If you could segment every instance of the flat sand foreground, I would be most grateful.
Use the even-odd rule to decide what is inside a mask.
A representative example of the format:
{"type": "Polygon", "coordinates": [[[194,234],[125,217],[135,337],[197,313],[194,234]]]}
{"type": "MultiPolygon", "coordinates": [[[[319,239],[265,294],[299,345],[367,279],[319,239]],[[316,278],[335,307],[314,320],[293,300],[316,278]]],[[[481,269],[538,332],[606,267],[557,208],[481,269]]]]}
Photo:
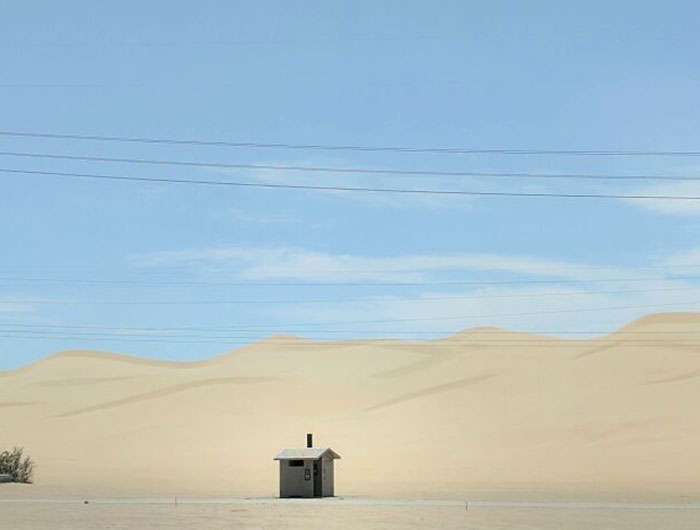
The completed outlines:
{"type": "Polygon", "coordinates": [[[514,503],[471,505],[467,511],[462,503],[454,502],[386,501],[366,499],[280,500],[180,501],[176,504],[150,500],[91,501],[87,504],[80,500],[31,500],[0,501],[0,525],[3,529],[22,530],[63,530],[104,529],[118,530],[155,529],[195,529],[199,530],[250,529],[400,529],[423,528],[491,530],[501,529],[536,530],[659,530],[694,530],[700,527],[700,505],[601,505],[593,506],[569,504],[530,505],[514,503]]]}

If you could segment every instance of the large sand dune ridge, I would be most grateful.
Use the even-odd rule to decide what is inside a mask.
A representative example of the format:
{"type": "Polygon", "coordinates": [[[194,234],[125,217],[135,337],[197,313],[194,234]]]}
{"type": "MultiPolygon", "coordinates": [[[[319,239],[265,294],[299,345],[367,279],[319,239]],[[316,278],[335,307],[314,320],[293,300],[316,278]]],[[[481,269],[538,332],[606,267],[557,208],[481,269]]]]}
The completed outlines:
{"type": "Polygon", "coordinates": [[[606,489],[700,492],[697,464],[700,448],[700,314],[680,313],[646,316],[605,337],[592,340],[568,340],[490,328],[473,329],[434,341],[366,340],[321,343],[279,336],[203,361],[190,363],[162,362],[104,352],[66,351],[14,371],[0,372],[0,439],[22,445],[37,460],[37,484],[73,487],[101,487],[120,494],[273,495],[277,488],[277,469],[272,457],[282,448],[303,445],[305,432],[314,432],[318,446],[330,445],[344,457],[338,463],[336,490],[341,494],[372,494],[452,497],[477,488],[606,489]]]}

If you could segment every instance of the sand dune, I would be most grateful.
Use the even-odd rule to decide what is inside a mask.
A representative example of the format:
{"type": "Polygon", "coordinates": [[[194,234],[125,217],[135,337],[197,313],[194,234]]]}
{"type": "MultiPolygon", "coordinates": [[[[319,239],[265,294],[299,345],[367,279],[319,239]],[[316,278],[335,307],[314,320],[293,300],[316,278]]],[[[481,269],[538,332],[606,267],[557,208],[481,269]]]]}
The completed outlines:
{"type": "Polygon", "coordinates": [[[203,361],[191,363],[163,362],[104,352],[66,351],[17,370],[0,373],[0,433],[5,441],[22,445],[38,460],[37,484],[70,488],[97,488],[117,494],[198,495],[273,495],[277,486],[277,467],[271,459],[280,448],[303,445],[305,432],[315,432],[317,445],[330,445],[344,457],[338,464],[336,489],[340,494],[457,497],[474,490],[611,491],[665,492],[671,495],[700,494],[696,464],[700,451],[700,384],[700,314],[656,314],[637,320],[604,338],[573,341],[490,328],[471,329],[444,339],[420,342],[389,340],[320,343],[280,336],[203,361]]]}

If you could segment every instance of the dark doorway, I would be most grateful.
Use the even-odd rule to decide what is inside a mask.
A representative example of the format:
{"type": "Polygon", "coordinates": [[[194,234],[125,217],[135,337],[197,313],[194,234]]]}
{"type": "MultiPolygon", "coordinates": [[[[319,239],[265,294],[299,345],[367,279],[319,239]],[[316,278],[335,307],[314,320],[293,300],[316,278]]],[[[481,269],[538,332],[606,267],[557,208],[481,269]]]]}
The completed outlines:
{"type": "Polygon", "coordinates": [[[319,459],[319,461],[314,461],[313,466],[313,493],[314,497],[321,497],[323,489],[322,488],[322,476],[321,467],[322,463],[319,459]]]}

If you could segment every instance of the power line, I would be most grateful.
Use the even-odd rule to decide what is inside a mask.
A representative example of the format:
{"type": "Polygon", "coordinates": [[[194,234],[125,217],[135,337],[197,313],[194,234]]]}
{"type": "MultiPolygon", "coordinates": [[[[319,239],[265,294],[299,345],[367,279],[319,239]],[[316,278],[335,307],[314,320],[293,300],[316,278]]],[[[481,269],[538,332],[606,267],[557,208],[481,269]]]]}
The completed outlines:
{"type": "Polygon", "coordinates": [[[513,178],[550,179],[616,180],[648,180],[671,181],[700,181],[700,177],[694,177],[671,175],[611,175],[572,173],[542,173],[508,172],[458,171],[432,170],[414,170],[356,167],[262,164],[224,163],[200,161],[183,161],[156,159],[105,157],[10,151],[0,151],[0,156],[7,156],[37,159],[50,159],[115,163],[123,163],[149,165],[160,165],[186,167],[234,169],[241,169],[263,171],[290,172],[306,172],[373,175],[410,176],[465,177],[513,178]]]}
{"type": "Polygon", "coordinates": [[[700,280],[700,276],[675,276],[673,277],[607,278],[575,279],[530,280],[481,280],[409,281],[331,281],[233,281],[227,282],[215,281],[139,280],[124,280],[65,278],[22,277],[0,277],[0,282],[57,283],[88,285],[149,286],[269,286],[273,287],[288,286],[310,287],[371,286],[399,287],[412,286],[484,286],[544,284],[626,283],[663,282],[693,280],[700,280]]]}
{"type": "Polygon", "coordinates": [[[485,314],[481,313],[456,316],[426,317],[420,318],[385,319],[357,320],[294,323],[280,324],[272,326],[255,326],[251,329],[267,330],[274,329],[285,329],[294,332],[292,328],[298,326],[326,326],[333,325],[340,326],[348,324],[368,324],[422,322],[439,321],[448,321],[472,319],[512,317],[576,313],[587,312],[650,309],[660,307],[669,307],[693,305],[700,305],[700,300],[691,301],[642,305],[615,306],[588,308],[566,309],[524,312],[485,314]]]}
{"type": "MultiPolygon", "coordinates": [[[[411,339],[395,339],[400,340],[410,347],[431,349],[440,348],[497,346],[518,348],[535,347],[539,350],[545,348],[554,348],[571,347],[578,348],[607,345],[619,347],[653,345],[666,346],[673,345],[697,347],[700,343],[696,341],[671,342],[667,340],[643,340],[633,339],[621,341],[607,340],[598,340],[594,342],[578,340],[560,340],[555,343],[548,341],[520,341],[516,340],[499,342],[478,340],[471,342],[436,343],[432,341],[411,339]]],[[[178,344],[214,344],[231,348],[236,342],[250,339],[243,337],[231,337],[222,340],[210,339],[191,339],[179,340],[159,338],[99,337],[90,337],[67,335],[60,336],[34,335],[4,335],[0,332],[0,338],[8,339],[65,341],[79,342],[142,343],[155,343],[171,345],[178,344]]],[[[335,339],[317,339],[305,343],[305,347],[327,347],[335,342],[346,342],[350,340],[355,342],[391,340],[386,338],[378,339],[351,339],[337,338],[335,339]]],[[[276,341],[276,344],[299,344],[295,341],[276,341]]],[[[262,337],[250,337],[260,339],[262,337]]]]}
{"type": "MultiPolygon", "coordinates": [[[[478,259],[487,259],[490,254],[458,253],[448,255],[448,258],[471,260],[462,265],[432,265],[414,266],[410,265],[382,266],[378,263],[374,268],[367,268],[351,267],[332,269],[324,267],[320,268],[304,268],[305,272],[324,274],[328,273],[343,274],[370,273],[409,273],[413,272],[422,273],[478,269],[478,259]]],[[[564,273],[570,274],[574,271],[582,271],[587,274],[596,271],[603,271],[610,272],[630,269],[626,264],[601,265],[564,263],[558,266],[556,271],[559,276],[564,273]]],[[[77,274],[81,275],[105,271],[101,268],[54,268],[31,269],[31,274],[44,274],[48,272],[55,272],[77,274]]],[[[25,274],[30,271],[23,269],[0,269],[0,280],[22,280],[26,278],[6,276],[16,274],[25,274]]],[[[669,266],[655,265],[636,265],[632,268],[635,272],[642,271],[654,271],[669,272],[669,266]]],[[[533,272],[523,271],[530,274],[549,274],[553,265],[547,263],[532,267],[533,272]]],[[[163,271],[142,267],[133,271],[139,275],[154,275],[163,276],[163,271]]],[[[362,257],[366,261],[372,261],[392,263],[397,257],[362,257]]],[[[409,256],[411,260],[419,261],[424,259],[434,260],[435,256],[428,254],[418,254],[409,256]]],[[[700,269],[700,265],[687,264],[683,265],[683,269],[700,269]]],[[[28,278],[28,281],[50,281],[56,278],[28,278]]],[[[501,269],[497,272],[509,272],[501,269]]]]}
{"type": "MultiPolygon", "coordinates": [[[[272,325],[256,326],[246,326],[245,329],[262,332],[267,331],[284,330],[288,332],[296,332],[293,328],[305,326],[317,328],[319,326],[344,326],[350,324],[370,324],[432,322],[469,320],[489,318],[501,318],[527,316],[548,315],[608,311],[631,310],[661,308],[694,305],[700,305],[700,300],[663,303],[641,305],[631,305],[581,308],[505,313],[494,313],[490,314],[482,313],[454,316],[388,319],[351,320],[339,321],[315,321],[299,323],[281,323],[272,325]]],[[[322,333],[328,330],[314,329],[314,333],[322,333]]],[[[351,330],[338,330],[338,332],[351,332],[351,330]]],[[[232,330],[237,329],[232,326],[232,330]]]]}
{"type": "MultiPolygon", "coordinates": [[[[552,334],[585,335],[603,335],[598,338],[582,339],[589,340],[619,342],[620,340],[642,342],[650,342],[669,341],[653,337],[661,335],[688,336],[699,336],[700,332],[663,331],[659,332],[589,331],[585,332],[567,331],[549,331],[527,332],[504,330],[481,331],[477,330],[467,330],[467,335],[459,335],[452,331],[435,331],[431,332],[366,330],[295,330],[296,333],[324,334],[324,338],[311,338],[306,340],[328,341],[333,340],[349,340],[345,337],[329,337],[328,333],[337,334],[357,333],[394,336],[385,340],[421,340],[433,344],[444,342],[451,344],[488,343],[509,343],[516,342],[524,344],[539,343],[547,343],[564,340],[575,340],[550,335],[552,334]],[[419,334],[440,335],[448,335],[442,338],[416,339],[412,337],[396,338],[395,335],[421,335],[419,334]],[[619,335],[624,337],[622,339],[614,338],[619,335]],[[503,333],[510,336],[502,337],[503,333]]],[[[135,338],[153,338],[176,339],[188,338],[201,339],[257,339],[267,338],[260,335],[240,335],[240,333],[262,331],[249,328],[217,328],[197,327],[163,328],[93,326],[76,326],[9,324],[0,324],[0,333],[9,336],[19,334],[44,335],[48,338],[69,335],[82,338],[103,337],[124,339],[135,338]],[[173,332],[200,332],[219,333],[216,335],[184,334],[173,334],[173,332]],[[231,332],[239,334],[234,335],[226,334],[231,332]]],[[[269,337],[276,343],[298,343],[298,338],[280,337],[269,337]]],[[[358,338],[357,341],[377,339],[358,338]]]]}
{"type": "Polygon", "coordinates": [[[232,181],[183,179],[159,177],[140,177],[134,176],[63,172],[0,168],[0,173],[52,176],[87,179],[138,182],[184,184],[250,188],[319,191],[359,192],[456,196],[526,197],[531,198],[565,198],[588,199],[669,200],[700,200],[700,196],[678,195],[660,195],[638,194],[625,195],[613,194],[578,193],[515,192],[421,189],[383,188],[369,187],[331,186],[312,185],[259,183],[232,181]]]}
{"type": "Polygon", "coordinates": [[[117,339],[106,337],[91,337],[89,338],[77,336],[56,336],[34,335],[4,335],[0,334],[3,338],[16,339],[30,339],[34,340],[41,339],[51,340],[92,341],[115,342],[138,342],[153,343],[176,344],[215,344],[231,346],[231,341],[204,340],[165,340],[156,338],[150,339],[131,339],[127,337],[117,339]]]}
{"type": "MultiPolygon", "coordinates": [[[[126,336],[132,332],[181,332],[186,331],[219,333],[236,332],[254,332],[269,331],[252,328],[236,326],[215,327],[209,326],[176,326],[158,327],[130,326],[126,325],[116,326],[86,325],[56,324],[43,324],[15,322],[0,323],[0,331],[4,328],[12,327],[19,328],[18,332],[27,329],[33,330],[70,331],[74,330],[120,332],[126,336]]],[[[470,336],[493,335],[503,332],[522,335],[607,335],[611,334],[620,335],[639,335],[643,336],[654,335],[700,335],[700,330],[692,331],[665,330],[661,331],[646,331],[598,330],[592,331],[570,330],[546,330],[530,331],[467,329],[466,331],[470,336]]],[[[459,333],[454,330],[410,330],[406,331],[398,330],[354,329],[333,330],[297,329],[293,332],[303,333],[384,333],[395,335],[444,335],[453,336],[459,333]]],[[[249,338],[260,338],[257,335],[249,338]]],[[[429,340],[441,340],[439,339],[425,339],[429,340]]],[[[278,337],[274,340],[282,340],[278,337]]]]}
{"type": "MultiPolygon", "coordinates": [[[[249,336],[153,335],[150,331],[210,331],[222,333],[227,332],[271,332],[270,328],[245,326],[221,328],[180,327],[162,328],[55,325],[4,323],[0,325],[0,336],[11,338],[74,340],[94,340],[138,342],[191,343],[206,343],[231,344],[222,340],[235,340],[260,339],[265,338],[260,336],[249,336]],[[172,339],[198,339],[182,341],[172,339]],[[19,329],[3,329],[12,326],[19,329]],[[123,333],[112,333],[119,330],[123,333]]],[[[428,339],[421,342],[423,346],[438,346],[440,341],[446,342],[445,346],[452,346],[462,344],[483,344],[494,343],[524,346],[537,343],[548,344],[555,340],[567,340],[560,337],[536,337],[542,333],[579,334],[593,334],[604,333],[609,336],[602,339],[592,339],[598,344],[604,342],[617,345],[628,343],[648,343],[669,344],[668,340],[644,338],[638,339],[629,339],[627,335],[689,334],[694,336],[698,332],[665,332],[639,331],[583,332],[579,331],[567,332],[561,330],[545,332],[512,332],[536,336],[532,338],[497,338],[489,337],[470,340],[455,340],[449,337],[442,339],[428,339]],[[626,335],[621,340],[615,340],[612,335],[626,335]]],[[[602,311],[696,304],[700,301],[665,304],[585,308],[488,315],[484,314],[449,317],[355,321],[278,325],[274,328],[287,329],[304,325],[314,326],[334,324],[404,322],[447,320],[474,318],[498,317],[602,311]]],[[[344,329],[334,330],[321,330],[317,329],[305,330],[295,329],[290,332],[299,333],[325,334],[332,333],[363,333],[388,335],[432,333],[428,331],[384,331],[375,329],[359,330],[344,329]]],[[[333,339],[323,338],[312,339],[318,341],[349,340],[345,337],[337,337],[333,339]]],[[[274,338],[276,343],[291,342],[298,343],[293,339],[274,338]]],[[[477,331],[469,333],[493,334],[493,331],[477,331]]],[[[386,337],[382,339],[353,339],[358,341],[367,340],[392,340],[386,337]]],[[[569,344],[585,344],[585,342],[569,340],[569,344]]],[[[418,340],[409,338],[393,340],[418,340]]],[[[688,344],[687,339],[678,344],[688,344]]],[[[455,332],[441,332],[435,331],[434,334],[455,332]]]]}
{"type": "Polygon", "coordinates": [[[530,155],[608,156],[700,156],[700,151],[627,150],[568,150],[546,149],[496,149],[474,148],[434,147],[388,146],[340,145],[313,143],[288,143],[250,142],[212,141],[192,139],[177,139],[117,136],[44,133],[21,131],[0,131],[0,136],[13,137],[78,140],[151,144],[208,146],[219,147],[309,150],[379,152],[412,153],[458,154],[530,155]]]}
{"type": "MultiPolygon", "coordinates": [[[[677,337],[681,335],[695,337],[699,332],[626,332],[622,331],[602,332],[542,332],[524,332],[504,330],[488,331],[468,331],[468,335],[457,335],[453,332],[432,332],[432,335],[445,333],[449,336],[438,338],[394,337],[403,334],[413,335],[417,332],[384,331],[376,330],[327,330],[322,332],[311,330],[298,330],[299,333],[324,334],[324,337],[304,338],[313,345],[326,345],[333,342],[351,340],[355,342],[378,341],[399,341],[416,343],[423,346],[456,346],[494,344],[527,346],[533,344],[538,346],[567,344],[574,345],[586,345],[593,341],[596,345],[607,344],[617,345],[626,344],[676,344],[680,345],[697,344],[698,340],[693,338],[677,337]],[[351,333],[370,333],[381,338],[357,338],[349,339],[345,336],[331,337],[327,333],[344,334],[351,333]],[[598,334],[603,336],[578,339],[544,335],[547,333],[589,335],[598,334]],[[672,340],[658,336],[674,335],[672,340]],[[511,336],[498,336],[504,333],[511,336]]],[[[239,340],[259,340],[271,339],[274,344],[298,344],[300,337],[267,337],[259,335],[214,335],[159,333],[152,332],[169,328],[125,328],[65,326],[55,326],[33,327],[19,324],[15,325],[17,329],[8,328],[8,324],[2,324],[6,329],[0,329],[0,337],[11,338],[29,338],[52,339],[128,341],[177,343],[184,339],[194,339],[198,342],[211,342],[239,340]]],[[[168,331],[207,331],[207,328],[173,328],[168,331]]],[[[228,330],[222,329],[220,333],[228,331],[236,333],[259,330],[241,328],[228,330]]]]}
{"type": "Polygon", "coordinates": [[[371,298],[341,299],[337,298],[329,299],[311,299],[307,300],[299,298],[293,299],[261,300],[147,300],[110,301],[96,300],[83,301],[79,300],[23,299],[8,299],[0,298],[0,304],[13,304],[17,305],[26,304],[53,305],[99,305],[115,306],[122,305],[166,305],[170,306],[185,305],[232,305],[295,304],[293,305],[350,303],[361,304],[375,304],[379,305],[420,301],[478,300],[485,299],[501,299],[528,298],[546,296],[589,296],[660,292],[685,292],[700,289],[700,286],[687,286],[673,289],[666,288],[635,290],[583,291],[559,292],[555,293],[547,292],[540,292],[516,294],[451,296],[443,297],[431,297],[371,298]]]}
{"type": "MultiPolygon", "coordinates": [[[[393,340],[413,343],[417,346],[431,347],[480,346],[487,344],[493,345],[525,347],[535,345],[539,348],[547,346],[559,347],[565,345],[584,347],[590,345],[590,341],[595,340],[595,345],[654,344],[666,345],[672,344],[693,345],[700,344],[697,340],[670,341],[663,339],[638,339],[634,338],[616,339],[571,339],[557,338],[533,339],[505,339],[501,340],[489,339],[456,340],[446,339],[417,339],[407,338],[391,339],[387,338],[377,339],[350,339],[338,337],[334,338],[309,339],[310,345],[325,346],[334,342],[344,342],[350,340],[357,342],[384,340],[393,340]]],[[[0,331],[0,337],[12,339],[18,338],[27,339],[100,341],[121,342],[154,342],[170,344],[185,343],[207,343],[231,345],[231,341],[250,340],[259,340],[265,338],[257,336],[227,336],[221,337],[191,336],[185,335],[164,337],[160,336],[144,335],[73,334],[54,334],[43,332],[32,333],[28,332],[19,333],[0,331]]],[[[290,339],[275,339],[275,344],[298,344],[298,340],[290,339]]]]}
{"type": "Polygon", "coordinates": [[[438,40],[463,40],[463,35],[434,35],[396,36],[361,36],[352,35],[348,36],[309,37],[299,38],[249,39],[227,39],[205,40],[171,41],[133,40],[98,42],[90,41],[58,42],[23,42],[19,41],[9,42],[2,42],[2,46],[61,47],[89,47],[93,48],[114,47],[177,47],[210,46],[264,45],[319,43],[374,42],[395,42],[438,40]]]}

